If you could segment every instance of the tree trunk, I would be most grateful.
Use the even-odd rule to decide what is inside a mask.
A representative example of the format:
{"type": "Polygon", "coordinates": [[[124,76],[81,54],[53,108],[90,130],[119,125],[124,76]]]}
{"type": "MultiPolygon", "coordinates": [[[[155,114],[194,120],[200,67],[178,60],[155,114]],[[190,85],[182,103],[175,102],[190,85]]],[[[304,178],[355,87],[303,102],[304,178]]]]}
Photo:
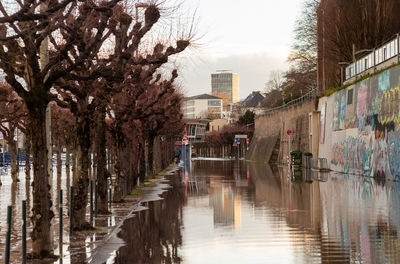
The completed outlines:
{"type": "Polygon", "coordinates": [[[114,154],[114,160],[115,158],[114,167],[115,176],[116,176],[114,189],[113,198],[112,196],[114,202],[120,202],[122,199],[122,190],[124,182],[123,176],[120,169],[120,151],[118,150],[116,150],[114,154]]]}
{"type": "Polygon", "coordinates": [[[29,134],[28,132],[25,136],[24,140],[25,154],[26,161],[25,162],[25,168],[26,180],[29,181],[30,179],[30,174],[31,168],[30,163],[31,145],[31,139],[29,134]]]}
{"type": "Polygon", "coordinates": [[[95,143],[97,154],[96,163],[97,171],[98,193],[98,211],[101,213],[108,213],[107,198],[107,178],[108,174],[106,166],[107,160],[105,142],[106,144],[105,121],[105,110],[102,106],[96,113],[96,124],[95,143]]]}
{"type": "Polygon", "coordinates": [[[62,148],[60,142],[60,140],[57,140],[56,147],[57,165],[56,170],[57,168],[57,185],[60,185],[61,181],[62,167],[62,161],[61,156],[62,148]]]}
{"type": "Polygon", "coordinates": [[[66,155],[65,164],[66,170],[69,170],[70,168],[70,147],[68,143],[66,145],[66,155]]]}
{"type": "Polygon", "coordinates": [[[147,141],[146,148],[147,146],[147,163],[148,177],[151,178],[153,177],[155,173],[154,168],[155,167],[154,164],[155,159],[154,154],[155,156],[154,150],[154,146],[155,136],[152,134],[151,133],[146,141],[147,141]]]}
{"type": "Polygon", "coordinates": [[[76,146],[75,146],[72,152],[72,176],[73,182],[75,178],[77,178],[76,174],[77,174],[76,170],[77,171],[76,165],[77,167],[76,160],[76,155],[77,157],[76,152],[77,154],[76,146]]]}
{"type": "Polygon", "coordinates": [[[53,251],[51,237],[51,219],[53,218],[54,214],[51,209],[51,199],[48,169],[48,153],[46,141],[46,104],[30,106],[29,112],[30,118],[30,131],[32,131],[32,143],[33,165],[34,178],[33,185],[33,194],[32,221],[33,229],[31,239],[32,237],[32,255],[39,257],[46,257],[53,254],[53,251]]]}
{"type": "Polygon", "coordinates": [[[143,142],[139,147],[139,178],[141,182],[143,182],[145,181],[146,171],[146,167],[145,152],[145,148],[143,146],[143,142]]]}
{"type": "Polygon", "coordinates": [[[88,189],[89,179],[88,175],[89,169],[90,130],[90,122],[88,118],[84,116],[79,116],[77,119],[77,138],[78,142],[77,153],[77,169],[76,176],[73,181],[74,191],[74,202],[73,229],[76,230],[80,230],[86,226],[87,226],[86,217],[86,210],[88,194],[88,189]]]}
{"type": "MultiPolygon", "coordinates": [[[[12,139],[8,141],[10,147],[11,165],[11,175],[13,182],[19,182],[18,175],[17,157],[17,148],[16,141],[11,138],[12,139]]],[[[12,135],[10,136],[13,136],[13,132],[12,135]]]]}

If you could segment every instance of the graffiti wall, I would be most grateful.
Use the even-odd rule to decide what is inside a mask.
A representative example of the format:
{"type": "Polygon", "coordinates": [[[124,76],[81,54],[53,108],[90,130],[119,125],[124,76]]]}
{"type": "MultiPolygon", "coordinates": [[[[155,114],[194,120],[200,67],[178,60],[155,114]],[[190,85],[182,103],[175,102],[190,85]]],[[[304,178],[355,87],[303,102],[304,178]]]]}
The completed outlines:
{"type": "Polygon", "coordinates": [[[400,66],[396,66],[355,84],[328,97],[321,98],[319,102],[319,111],[324,111],[326,118],[325,132],[326,136],[325,141],[320,141],[320,158],[327,158],[333,170],[349,173],[360,174],[377,178],[394,179],[400,180],[400,73],[400,66]]]}

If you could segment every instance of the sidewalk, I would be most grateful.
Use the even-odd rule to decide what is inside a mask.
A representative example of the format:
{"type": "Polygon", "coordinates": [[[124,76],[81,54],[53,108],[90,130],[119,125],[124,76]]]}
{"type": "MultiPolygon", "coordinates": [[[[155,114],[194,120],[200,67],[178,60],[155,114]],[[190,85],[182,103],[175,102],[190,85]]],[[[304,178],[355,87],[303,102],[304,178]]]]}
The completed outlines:
{"type": "MultiPolygon", "coordinates": [[[[163,180],[163,174],[142,184],[142,187],[133,192],[134,195],[129,195],[124,197],[125,203],[113,203],[110,215],[100,215],[93,217],[96,230],[92,231],[78,232],[74,232],[70,238],[69,233],[69,220],[68,216],[69,208],[68,202],[66,198],[67,195],[64,190],[63,219],[63,236],[62,255],[60,255],[59,238],[59,205],[53,202],[53,209],[55,215],[52,227],[54,240],[54,254],[61,257],[57,260],[28,260],[28,263],[64,263],[105,263],[108,259],[112,259],[112,255],[119,247],[123,246],[123,241],[117,237],[119,228],[127,217],[131,217],[134,211],[146,209],[145,207],[140,206],[140,203],[156,199],[160,199],[159,196],[167,186],[163,180]]],[[[3,212],[0,212],[0,262],[4,261],[5,240],[6,224],[4,214],[6,210],[6,204],[13,204],[13,212],[10,259],[12,263],[22,263],[22,236],[21,229],[22,227],[20,215],[21,208],[20,204],[25,194],[23,190],[26,185],[23,179],[16,185],[12,185],[10,181],[5,181],[2,176],[3,185],[0,189],[0,207],[3,212]],[[2,200],[2,196],[7,197],[2,200]]],[[[31,252],[31,246],[30,233],[32,229],[29,218],[27,224],[27,252],[31,252]]],[[[58,198],[56,190],[53,190],[53,201],[58,198]]],[[[89,221],[90,214],[88,204],[86,217],[89,221]]],[[[28,206],[27,212],[32,208],[28,206]]],[[[174,167],[168,171],[173,171],[174,167]]],[[[28,205],[32,201],[27,201],[28,205]]]]}

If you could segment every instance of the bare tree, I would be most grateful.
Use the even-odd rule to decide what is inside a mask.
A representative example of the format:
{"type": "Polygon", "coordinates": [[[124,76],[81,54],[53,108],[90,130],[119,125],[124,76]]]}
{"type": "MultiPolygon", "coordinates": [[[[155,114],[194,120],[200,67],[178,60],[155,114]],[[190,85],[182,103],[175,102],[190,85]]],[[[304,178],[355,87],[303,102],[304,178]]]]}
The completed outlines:
{"type": "Polygon", "coordinates": [[[283,72],[279,70],[274,70],[276,71],[271,71],[269,74],[269,79],[265,84],[265,93],[267,93],[271,92],[275,90],[279,90],[278,91],[282,90],[283,84],[285,79],[284,78],[284,74],[283,72]]]}
{"type": "Polygon", "coordinates": [[[46,108],[52,97],[50,90],[57,80],[68,75],[73,78],[81,65],[91,61],[97,53],[106,37],[103,33],[112,14],[112,8],[120,1],[116,0],[103,1],[98,4],[92,1],[76,1],[72,0],[48,1],[16,1],[19,7],[10,14],[0,1],[0,11],[2,15],[0,19],[0,68],[4,71],[6,80],[9,84],[25,102],[28,110],[29,120],[29,129],[32,133],[33,171],[34,171],[32,221],[33,225],[32,238],[32,256],[42,258],[52,255],[53,251],[50,234],[51,220],[54,215],[51,209],[51,200],[47,159],[46,133],[45,124],[46,108]],[[40,52],[41,46],[46,44],[48,39],[50,46],[49,58],[47,62],[43,59],[45,55],[40,52]]]}

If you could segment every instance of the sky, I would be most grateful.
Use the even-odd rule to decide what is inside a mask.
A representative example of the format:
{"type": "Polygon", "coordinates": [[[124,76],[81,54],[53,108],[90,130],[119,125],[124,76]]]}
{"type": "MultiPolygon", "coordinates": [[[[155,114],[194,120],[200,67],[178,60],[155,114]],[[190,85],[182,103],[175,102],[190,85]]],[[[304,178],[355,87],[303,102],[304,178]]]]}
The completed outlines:
{"type": "Polygon", "coordinates": [[[207,93],[211,93],[211,74],[217,70],[231,70],[239,75],[239,95],[242,100],[253,91],[262,91],[265,84],[268,80],[269,72],[278,70],[283,71],[289,67],[286,61],[289,54],[292,41],[295,21],[299,16],[301,11],[302,0],[189,0],[191,9],[196,10],[197,21],[196,25],[199,38],[196,45],[187,52],[184,57],[179,58],[180,80],[185,95],[189,96],[207,93]]]}

